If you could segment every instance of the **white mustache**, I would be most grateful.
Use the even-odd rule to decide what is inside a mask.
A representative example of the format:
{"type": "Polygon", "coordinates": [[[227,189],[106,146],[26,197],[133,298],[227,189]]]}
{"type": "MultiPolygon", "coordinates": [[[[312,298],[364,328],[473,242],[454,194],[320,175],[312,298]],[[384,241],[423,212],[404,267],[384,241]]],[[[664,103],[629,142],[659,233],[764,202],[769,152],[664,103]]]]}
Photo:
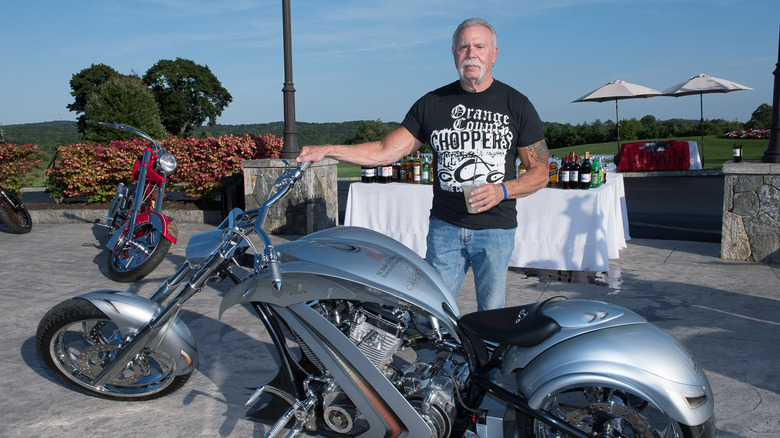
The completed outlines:
{"type": "Polygon", "coordinates": [[[468,66],[476,66],[480,68],[481,69],[483,69],[483,66],[478,60],[468,59],[462,62],[460,66],[461,70],[468,66]]]}
{"type": "Polygon", "coordinates": [[[479,67],[480,71],[479,76],[476,81],[477,84],[481,84],[484,79],[484,75],[486,74],[485,68],[480,61],[472,59],[467,59],[462,62],[458,71],[461,80],[463,80],[465,72],[465,68],[469,66],[475,66],[479,67]]]}

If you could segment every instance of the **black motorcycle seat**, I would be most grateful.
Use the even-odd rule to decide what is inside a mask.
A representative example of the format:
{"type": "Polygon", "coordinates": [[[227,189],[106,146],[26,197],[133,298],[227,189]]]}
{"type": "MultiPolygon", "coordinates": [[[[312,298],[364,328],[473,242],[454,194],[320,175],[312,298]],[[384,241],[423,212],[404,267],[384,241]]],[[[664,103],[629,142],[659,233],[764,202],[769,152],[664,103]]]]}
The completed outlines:
{"type": "Polygon", "coordinates": [[[517,306],[471,313],[462,316],[459,322],[460,327],[487,341],[523,347],[531,347],[539,344],[560,330],[559,324],[553,319],[546,315],[542,311],[544,307],[553,298],[545,301],[521,306],[517,306]]]}

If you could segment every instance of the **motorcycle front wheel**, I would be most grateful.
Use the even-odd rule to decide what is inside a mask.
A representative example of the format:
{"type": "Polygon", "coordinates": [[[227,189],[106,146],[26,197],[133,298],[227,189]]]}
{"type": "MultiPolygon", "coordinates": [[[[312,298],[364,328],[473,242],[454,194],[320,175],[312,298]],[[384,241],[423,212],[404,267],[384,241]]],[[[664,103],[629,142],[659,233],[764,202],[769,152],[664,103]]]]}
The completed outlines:
{"type": "Polygon", "coordinates": [[[124,244],[119,243],[112,251],[107,262],[107,267],[110,277],[116,282],[132,282],[140,279],[148,275],[160,264],[167,254],[172,243],[163,236],[161,232],[148,223],[140,224],[135,230],[132,241],[124,244]],[[147,248],[145,253],[140,247],[147,248]]]}
{"type": "Polygon", "coordinates": [[[126,366],[124,371],[104,387],[96,387],[91,383],[115,355],[123,338],[117,326],[88,300],[73,298],[60,303],[49,311],[40,322],[37,330],[36,341],[38,351],[46,365],[59,377],[70,385],[83,392],[102,398],[117,400],[133,400],[137,401],[155,399],[173,392],[183,386],[191,376],[191,371],[182,375],[175,375],[176,367],[174,359],[164,352],[157,350],[147,351],[140,354],[126,366]]]}
{"type": "Polygon", "coordinates": [[[0,195],[0,220],[14,232],[22,234],[31,232],[33,224],[31,215],[21,201],[15,196],[7,191],[3,193],[10,198],[12,202],[0,195]]]}
{"type": "MultiPolygon", "coordinates": [[[[593,436],[615,436],[635,438],[710,438],[715,436],[713,418],[699,426],[689,426],[678,423],[653,404],[637,396],[615,388],[595,386],[585,386],[566,390],[549,394],[543,404],[542,409],[567,422],[573,426],[593,436]]],[[[525,415],[520,415],[518,419],[519,437],[558,438],[564,436],[552,427],[525,415]]]]}

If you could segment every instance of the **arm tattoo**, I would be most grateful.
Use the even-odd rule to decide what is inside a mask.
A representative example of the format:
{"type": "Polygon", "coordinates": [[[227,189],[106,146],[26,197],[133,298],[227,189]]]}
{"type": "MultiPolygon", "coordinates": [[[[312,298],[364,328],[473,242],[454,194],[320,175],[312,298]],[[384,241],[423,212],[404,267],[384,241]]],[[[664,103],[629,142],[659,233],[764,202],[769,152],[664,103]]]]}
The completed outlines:
{"type": "Polygon", "coordinates": [[[549,159],[549,153],[544,138],[542,140],[536,143],[529,146],[528,151],[531,158],[535,161],[541,162],[546,164],[549,159]]]}

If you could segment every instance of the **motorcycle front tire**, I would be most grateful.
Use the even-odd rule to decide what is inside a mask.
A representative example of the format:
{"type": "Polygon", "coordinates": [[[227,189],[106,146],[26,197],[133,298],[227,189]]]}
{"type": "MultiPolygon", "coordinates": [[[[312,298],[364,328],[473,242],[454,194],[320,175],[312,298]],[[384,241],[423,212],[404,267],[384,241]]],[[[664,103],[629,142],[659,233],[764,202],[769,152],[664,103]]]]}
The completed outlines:
{"type": "Polygon", "coordinates": [[[5,194],[12,199],[15,204],[19,206],[19,209],[13,207],[7,200],[0,196],[0,220],[13,231],[16,233],[23,234],[28,233],[32,230],[33,222],[30,213],[17,197],[5,190],[5,194]]]}
{"type": "Polygon", "coordinates": [[[113,249],[108,258],[107,267],[110,277],[116,282],[133,282],[147,276],[163,261],[171,246],[171,242],[167,239],[149,223],[141,224],[135,231],[134,240],[142,240],[147,246],[152,248],[151,253],[147,257],[143,252],[137,251],[131,246],[127,245],[113,249]],[[125,264],[130,259],[130,267],[125,269],[125,264]]]}
{"type": "Polygon", "coordinates": [[[192,371],[176,376],[175,360],[160,350],[147,351],[139,355],[125,367],[124,371],[104,387],[96,387],[90,383],[114,357],[123,338],[116,324],[89,301],[79,298],[71,298],[53,307],[40,321],[36,335],[37,350],[48,368],[69,385],[82,392],[105,399],[129,401],[138,401],[155,399],[171,393],[182,387],[190,378],[192,371]]]}

